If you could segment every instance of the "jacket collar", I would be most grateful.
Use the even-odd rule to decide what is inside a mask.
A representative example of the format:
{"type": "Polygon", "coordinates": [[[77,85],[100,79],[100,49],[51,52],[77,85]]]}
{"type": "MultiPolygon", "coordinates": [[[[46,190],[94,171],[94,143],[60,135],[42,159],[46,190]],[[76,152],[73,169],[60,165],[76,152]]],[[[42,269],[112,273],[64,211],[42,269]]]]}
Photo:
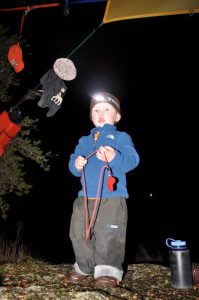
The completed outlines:
{"type": "Polygon", "coordinates": [[[114,125],[108,124],[104,124],[104,126],[102,127],[99,126],[92,129],[91,130],[91,134],[94,134],[96,132],[100,132],[105,130],[109,130],[116,131],[116,126],[114,125]]]}

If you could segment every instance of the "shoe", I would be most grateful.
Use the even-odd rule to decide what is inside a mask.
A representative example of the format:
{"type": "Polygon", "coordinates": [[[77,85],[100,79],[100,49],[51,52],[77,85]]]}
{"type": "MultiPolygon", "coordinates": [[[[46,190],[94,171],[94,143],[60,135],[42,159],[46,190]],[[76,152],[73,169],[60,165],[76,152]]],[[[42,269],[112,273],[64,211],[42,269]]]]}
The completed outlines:
{"type": "Polygon", "coordinates": [[[75,284],[82,282],[84,280],[89,276],[87,275],[83,275],[78,273],[74,270],[70,271],[67,277],[67,281],[75,284]]]}
{"type": "Polygon", "coordinates": [[[95,286],[98,287],[117,287],[119,284],[119,280],[113,277],[107,276],[102,276],[98,277],[95,281],[95,286]]]}

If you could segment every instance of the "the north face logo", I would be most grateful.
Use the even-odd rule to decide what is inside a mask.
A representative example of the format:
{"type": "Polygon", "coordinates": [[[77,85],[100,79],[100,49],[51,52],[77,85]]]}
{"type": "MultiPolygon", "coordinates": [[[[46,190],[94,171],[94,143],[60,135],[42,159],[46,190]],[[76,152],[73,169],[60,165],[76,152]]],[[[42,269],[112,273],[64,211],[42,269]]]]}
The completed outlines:
{"type": "Polygon", "coordinates": [[[114,139],[114,135],[110,135],[112,134],[108,135],[105,137],[112,139],[114,139]]]}

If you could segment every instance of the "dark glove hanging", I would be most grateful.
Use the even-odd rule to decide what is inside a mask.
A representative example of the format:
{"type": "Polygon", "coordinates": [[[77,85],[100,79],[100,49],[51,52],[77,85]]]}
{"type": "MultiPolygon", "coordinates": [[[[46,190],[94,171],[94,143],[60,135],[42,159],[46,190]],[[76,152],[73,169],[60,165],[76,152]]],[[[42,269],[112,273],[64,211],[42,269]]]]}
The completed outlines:
{"type": "Polygon", "coordinates": [[[60,109],[63,99],[64,96],[66,92],[66,88],[62,87],[60,92],[56,95],[51,98],[51,104],[49,106],[49,110],[46,115],[47,117],[51,117],[52,116],[60,109]]]}
{"type": "Polygon", "coordinates": [[[42,94],[40,99],[38,103],[38,106],[44,108],[48,106],[49,110],[46,115],[48,117],[52,116],[60,109],[63,99],[64,96],[66,92],[67,88],[64,82],[61,78],[57,76],[53,69],[51,69],[48,71],[41,77],[40,82],[42,86],[40,91],[42,91],[42,94]]]}

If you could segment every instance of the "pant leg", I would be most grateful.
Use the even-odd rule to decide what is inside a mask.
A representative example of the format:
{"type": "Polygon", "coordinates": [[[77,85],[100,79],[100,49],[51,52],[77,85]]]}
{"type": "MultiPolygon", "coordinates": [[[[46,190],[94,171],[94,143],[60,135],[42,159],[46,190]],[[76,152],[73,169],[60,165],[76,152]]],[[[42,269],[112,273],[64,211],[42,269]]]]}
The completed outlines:
{"type": "Polygon", "coordinates": [[[94,228],[95,244],[94,261],[95,259],[95,272],[94,274],[95,278],[102,276],[112,276],[121,281],[123,274],[123,269],[122,265],[124,260],[125,254],[126,233],[127,221],[127,210],[126,199],[123,197],[119,197],[117,198],[101,199],[100,205],[94,228]]]}
{"type": "Polygon", "coordinates": [[[85,218],[84,199],[83,197],[79,197],[74,201],[72,217],[71,216],[70,231],[70,238],[72,242],[73,248],[75,254],[76,260],[76,262],[78,266],[82,273],[89,274],[93,273],[94,267],[94,259],[93,255],[94,249],[93,239],[89,240],[85,240],[85,218]]]}

